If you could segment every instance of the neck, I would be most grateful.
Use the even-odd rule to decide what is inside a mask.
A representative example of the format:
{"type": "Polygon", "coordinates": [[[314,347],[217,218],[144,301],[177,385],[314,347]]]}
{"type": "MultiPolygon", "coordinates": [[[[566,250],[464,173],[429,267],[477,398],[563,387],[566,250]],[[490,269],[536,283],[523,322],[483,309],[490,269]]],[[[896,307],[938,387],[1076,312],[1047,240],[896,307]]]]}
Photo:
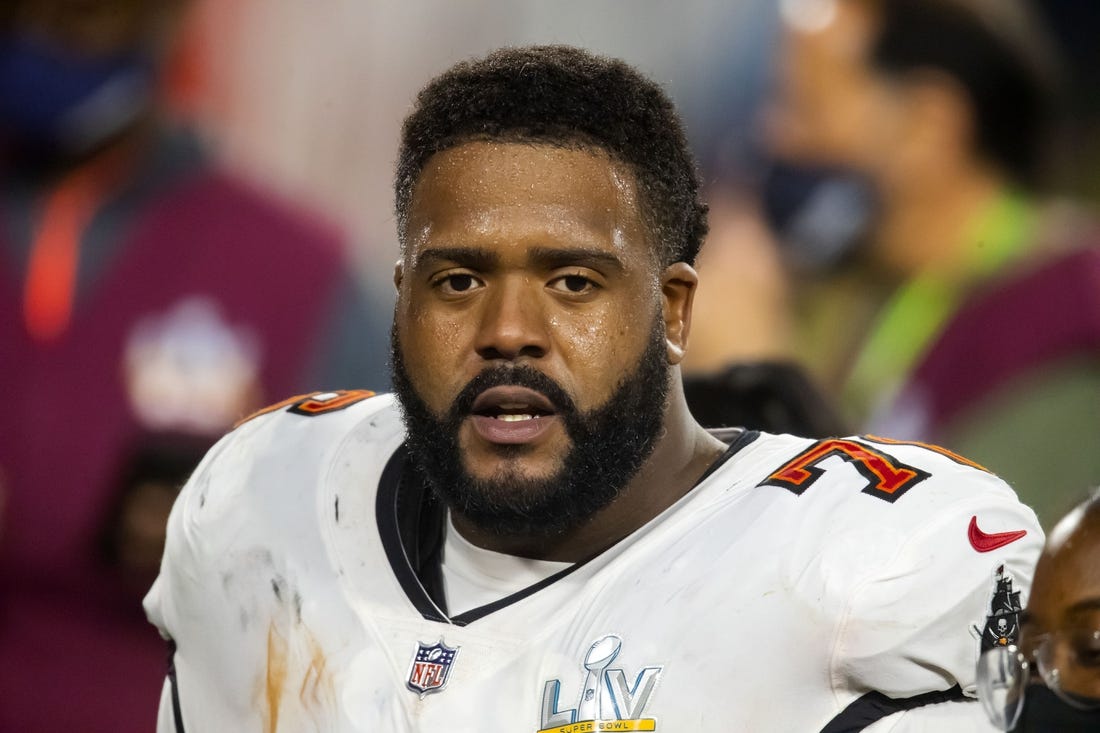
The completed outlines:
{"type": "Polygon", "coordinates": [[[923,185],[914,185],[899,194],[886,211],[876,234],[876,258],[896,279],[904,280],[925,272],[952,270],[965,256],[969,245],[968,234],[977,214],[983,211],[1003,191],[1006,184],[1003,177],[983,166],[972,166],[967,168],[954,168],[923,185]]]}
{"type": "Polygon", "coordinates": [[[673,383],[670,389],[662,434],[648,459],[615,500],[592,516],[584,524],[560,534],[549,536],[501,536],[484,532],[455,511],[452,516],[455,527],[466,540],[482,548],[527,558],[565,562],[580,562],[609,547],[638,529],[669,507],[689,491],[712,463],[726,450],[726,446],[708,433],[691,416],[684,397],[679,369],[672,369],[671,376],[673,383]]]}

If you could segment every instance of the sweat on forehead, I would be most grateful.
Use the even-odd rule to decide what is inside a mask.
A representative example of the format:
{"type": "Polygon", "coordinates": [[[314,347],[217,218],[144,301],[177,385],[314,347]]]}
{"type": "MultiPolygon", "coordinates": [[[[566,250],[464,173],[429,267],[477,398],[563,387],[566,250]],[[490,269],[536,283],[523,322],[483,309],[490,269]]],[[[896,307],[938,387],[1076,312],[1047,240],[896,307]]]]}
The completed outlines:
{"type": "Polygon", "coordinates": [[[404,246],[409,209],[416,185],[428,160],[438,152],[475,140],[541,143],[563,147],[602,150],[613,159],[622,162],[634,174],[645,217],[662,262],[694,262],[706,231],[706,207],[699,199],[699,183],[694,161],[673,105],[661,89],[625,63],[564,45],[500,49],[482,59],[458,64],[429,83],[418,95],[415,108],[404,122],[395,179],[395,203],[399,238],[404,246]]]}
{"type": "Polygon", "coordinates": [[[582,243],[589,235],[610,233],[611,241],[626,239],[642,242],[648,258],[656,264],[650,228],[641,213],[634,176],[625,166],[598,150],[527,143],[467,142],[436,154],[428,161],[414,190],[407,221],[403,255],[415,257],[421,241],[432,232],[438,236],[444,231],[486,235],[499,228],[518,211],[525,211],[528,226],[540,228],[547,241],[582,243]]]}

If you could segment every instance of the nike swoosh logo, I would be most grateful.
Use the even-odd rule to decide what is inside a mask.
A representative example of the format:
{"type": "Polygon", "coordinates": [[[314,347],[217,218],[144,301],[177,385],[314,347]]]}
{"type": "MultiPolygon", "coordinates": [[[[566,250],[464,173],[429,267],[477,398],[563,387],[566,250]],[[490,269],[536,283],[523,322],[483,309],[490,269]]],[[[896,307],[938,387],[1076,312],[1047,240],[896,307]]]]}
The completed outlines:
{"type": "Polygon", "coordinates": [[[1027,535],[1027,530],[1020,530],[996,533],[986,533],[979,529],[976,516],[972,516],[968,530],[968,538],[971,545],[975,550],[981,553],[989,552],[1005,546],[1027,535]]]}

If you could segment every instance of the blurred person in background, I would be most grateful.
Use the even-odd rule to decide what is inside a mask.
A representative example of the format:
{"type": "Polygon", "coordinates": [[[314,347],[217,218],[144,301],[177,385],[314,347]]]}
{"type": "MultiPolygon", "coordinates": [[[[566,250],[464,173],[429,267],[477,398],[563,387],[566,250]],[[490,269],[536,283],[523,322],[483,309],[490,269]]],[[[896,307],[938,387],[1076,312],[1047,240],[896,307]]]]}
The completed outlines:
{"type": "Polygon", "coordinates": [[[702,177],[707,189],[709,231],[706,248],[699,254],[698,269],[703,276],[696,297],[691,350],[684,360],[684,374],[699,378],[717,375],[734,364],[779,363],[791,365],[795,355],[790,281],[775,238],[761,217],[754,184],[761,154],[756,133],[760,107],[767,100],[773,77],[774,40],[780,29],[780,15],[773,0],[750,0],[751,11],[735,23],[725,22],[731,39],[723,54],[710,63],[715,67],[696,72],[700,78],[710,79],[704,99],[694,101],[692,146],[699,154],[702,177]]]}
{"type": "Polygon", "coordinates": [[[739,427],[818,438],[841,436],[853,432],[833,396],[824,390],[818,380],[794,354],[789,280],[774,239],[765,229],[761,219],[744,192],[722,187],[711,191],[716,204],[709,213],[712,224],[705,249],[699,255],[699,271],[710,279],[701,280],[695,300],[698,316],[693,319],[692,340],[700,348],[685,358],[683,378],[686,399],[692,415],[706,428],[739,427]]]}
{"type": "Polygon", "coordinates": [[[1022,733],[1085,733],[1100,730],[1100,538],[1100,489],[1062,518],[1050,534],[1036,568],[1027,608],[1019,615],[1020,645],[996,646],[984,653],[979,664],[978,677],[980,698],[992,722],[1001,729],[1022,733]]]}
{"type": "Polygon", "coordinates": [[[763,207],[792,254],[822,270],[840,266],[825,278],[838,288],[831,304],[807,298],[806,310],[818,309],[818,343],[831,344],[843,359],[845,405],[865,430],[938,443],[973,457],[1005,478],[1046,519],[1059,515],[1070,492],[1100,480],[1100,358],[1100,253],[1096,229],[1079,218],[1064,216],[1038,200],[1056,108],[1057,64],[1037,21],[1023,3],[1006,0],[790,0],[783,4],[785,27],[776,97],[767,112],[766,140],[777,163],[763,185],[763,207]]]}
{"type": "Polygon", "coordinates": [[[0,362],[5,389],[0,437],[0,731],[150,731],[164,662],[163,643],[144,622],[139,600],[159,564],[168,509],[177,489],[206,448],[236,420],[263,403],[312,388],[386,386],[386,313],[372,313],[346,259],[343,240],[327,226],[214,166],[193,132],[167,121],[162,98],[166,71],[187,6],[186,0],[13,0],[0,6],[0,362]]]}
{"type": "Polygon", "coordinates": [[[823,438],[847,435],[851,432],[836,407],[801,365],[792,361],[746,360],[733,360],[720,369],[683,375],[686,401],[693,416],[702,426],[709,428],[741,427],[775,433],[784,433],[806,437],[823,438]]]}

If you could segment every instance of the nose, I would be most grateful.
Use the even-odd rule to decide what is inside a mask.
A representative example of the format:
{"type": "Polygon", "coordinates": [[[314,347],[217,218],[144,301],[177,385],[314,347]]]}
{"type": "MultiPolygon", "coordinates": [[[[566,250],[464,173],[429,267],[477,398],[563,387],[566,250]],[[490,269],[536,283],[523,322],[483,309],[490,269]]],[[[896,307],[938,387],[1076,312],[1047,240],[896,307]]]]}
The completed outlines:
{"type": "Polygon", "coordinates": [[[550,344],[546,315],[537,288],[528,278],[518,276],[502,278],[483,301],[475,346],[478,355],[485,360],[500,360],[513,361],[523,357],[540,358],[548,352],[550,344]]]}

